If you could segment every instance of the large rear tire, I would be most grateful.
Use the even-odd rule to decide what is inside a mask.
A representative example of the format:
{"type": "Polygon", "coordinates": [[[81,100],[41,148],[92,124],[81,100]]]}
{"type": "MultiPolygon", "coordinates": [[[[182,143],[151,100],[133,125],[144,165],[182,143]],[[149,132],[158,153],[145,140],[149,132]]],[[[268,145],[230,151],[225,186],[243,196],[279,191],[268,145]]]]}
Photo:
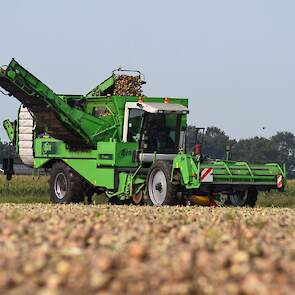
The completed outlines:
{"type": "Polygon", "coordinates": [[[229,200],[231,205],[235,207],[255,207],[257,199],[258,194],[257,190],[251,189],[250,190],[242,191],[238,191],[231,195],[229,195],[229,200]]]}
{"type": "Polygon", "coordinates": [[[56,203],[63,203],[63,204],[84,202],[84,198],[83,189],[84,187],[82,178],[73,170],[68,166],[62,162],[58,162],[53,165],[51,172],[51,175],[49,181],[50,198],[51,202],[56,203]]]}
{"type": "Polygon", "coordinates": [[[157,161],[150,169],[147,179],[148,204],[157,206],[168,205],[172,205],[176,204],[176,195],[175,188],[171,180],[172,166],[170,162],[164,161],[157,161]]]}

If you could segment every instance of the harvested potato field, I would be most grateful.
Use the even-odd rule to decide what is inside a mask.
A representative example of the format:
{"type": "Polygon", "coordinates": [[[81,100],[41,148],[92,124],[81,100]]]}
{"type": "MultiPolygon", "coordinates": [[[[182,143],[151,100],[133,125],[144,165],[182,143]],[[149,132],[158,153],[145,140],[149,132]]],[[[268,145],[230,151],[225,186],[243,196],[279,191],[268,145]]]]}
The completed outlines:
{"type": "Polygon", "coordinates": [[[190,207],[165,207],[90,205],[10,204],[2,204],[0,208],[0,294],[38,294],[42,295],[71,294],[293,294],[295,286],[295,214],[293,209],[265,208],[250,209],[190,207]]]}

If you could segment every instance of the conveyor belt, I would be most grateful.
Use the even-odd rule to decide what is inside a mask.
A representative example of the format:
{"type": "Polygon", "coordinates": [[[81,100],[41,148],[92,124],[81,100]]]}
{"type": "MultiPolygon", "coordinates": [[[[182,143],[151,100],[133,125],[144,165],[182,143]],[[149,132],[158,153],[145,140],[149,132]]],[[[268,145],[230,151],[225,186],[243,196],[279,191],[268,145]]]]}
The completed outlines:
{"type": "MultiPolygon", "coordinates": [[[[18,99],[23,105],[29,109],[38,125],[46,129],[49,135],[55,138],[63,141],[73,147],[78,147],[89,146],[89,142],[78,133],[74,129],[72,124],[66,122],[61,118],[60,113],[41,96],[39,95],[37,84],[35,90],[30,83],[26,83],[26,79],[31,82],[30,78],[33,78],[40,83],[43,83],[28,72],[28,78],[27,76],[20,80],[13,80],[5,73],[9,71],[9,66],[6,72],[0,72],[0,86],[4,89],[11,95],[18,99]]],[[[12,63],[14,62],[19,67],[20,67],[13,59],[12,63]]],[[[26,71],[26,70],[22,68],[20,69],[26,71]]]]}
{"type": "Polygon", "coordinates": [[[0,77],[0,86],[20,101],[23,105],[29,109],[32,114],[38,125],[42,127],[47,128],[47,133],[51,136],[57,139],[61,140],[70,145],[81,146],[85,145],[85,143],[78,134],[75,134],[73,130],[69,130],[66,125],[58,120],[57,113],[53,109],[49,107],[47,103],[33,96],[28,95],[20,88],[9,80],[2,77],[0,77]]]}

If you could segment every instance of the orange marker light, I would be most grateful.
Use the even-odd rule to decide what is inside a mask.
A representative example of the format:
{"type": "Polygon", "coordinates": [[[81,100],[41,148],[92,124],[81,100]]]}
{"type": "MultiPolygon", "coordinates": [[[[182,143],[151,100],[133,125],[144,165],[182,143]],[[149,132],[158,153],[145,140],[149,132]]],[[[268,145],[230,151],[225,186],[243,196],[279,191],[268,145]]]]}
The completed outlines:
{"type": "Polygon", "coordinates": [[[141,103],[145,102],[143,101],[143,97],[141,96],[138,97],[138,102],[141,103]]]}
{"type": "Polygon", "coordinates": [[[167,97],[164,98],[164,103],[170,103],[170,99],[167,97]]]}

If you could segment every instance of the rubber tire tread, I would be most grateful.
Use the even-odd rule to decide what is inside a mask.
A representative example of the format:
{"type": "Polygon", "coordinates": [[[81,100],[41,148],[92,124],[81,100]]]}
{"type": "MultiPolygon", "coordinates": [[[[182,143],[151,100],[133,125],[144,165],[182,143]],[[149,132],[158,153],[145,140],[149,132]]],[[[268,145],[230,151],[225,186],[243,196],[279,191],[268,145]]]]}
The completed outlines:
{"type": "Polygon", "coordinates": [[[256,206],[256,204],[258,196],[258,191],[254,189],[252,189],[248,191],[248,195],[244,206],[248,207],[252,207],[252,208],[256,206]]]}
{"type": "Polygon", "coordinates": [[[229,198],[228,199],[226,202],[226,205],[230,206],[239,207],[250,207],[252,208],[256,206],[256,204],[258,196],[258,191],[255,189],[249,189],[247,198],[244,203],[240,206],[236,206],[233,204],[231,202],[229,198]]]}
{"type": "Polygon", "coordinates": [[[161,169],[163,172],[166,178],[167,184],[167,193],[164,201],[161,206],[168,205],[176,205],[177,201],[176,200],[176,191],[175,187],[171,181],[172,165],[172,163],[168,161],[156,161],[151,167],[147,176],[147,196],[146,201],[148,205],[154,205],[149,196],[149,192],[148,187],[149,179],[154,169],[161,169]]]}
{"type": "Polygon", "coordinates": [[[49,181],[49,183],[50,199],[52,203],[60,203],[64,204],[75,203],[83,202],[84,200],[84,196],[83,192],[84,186],[82,178],[72,169],[64,163],[62,162],[58,162],[54,164],[53,164],[49,181]],[[55,194],[54,189],[54,182],[56,175],[61,172],[64,173],[65,176],[67,180],[68,186],[68,190],[66,193],[65,197],[63,199],[59,199],[55,194]]]}

